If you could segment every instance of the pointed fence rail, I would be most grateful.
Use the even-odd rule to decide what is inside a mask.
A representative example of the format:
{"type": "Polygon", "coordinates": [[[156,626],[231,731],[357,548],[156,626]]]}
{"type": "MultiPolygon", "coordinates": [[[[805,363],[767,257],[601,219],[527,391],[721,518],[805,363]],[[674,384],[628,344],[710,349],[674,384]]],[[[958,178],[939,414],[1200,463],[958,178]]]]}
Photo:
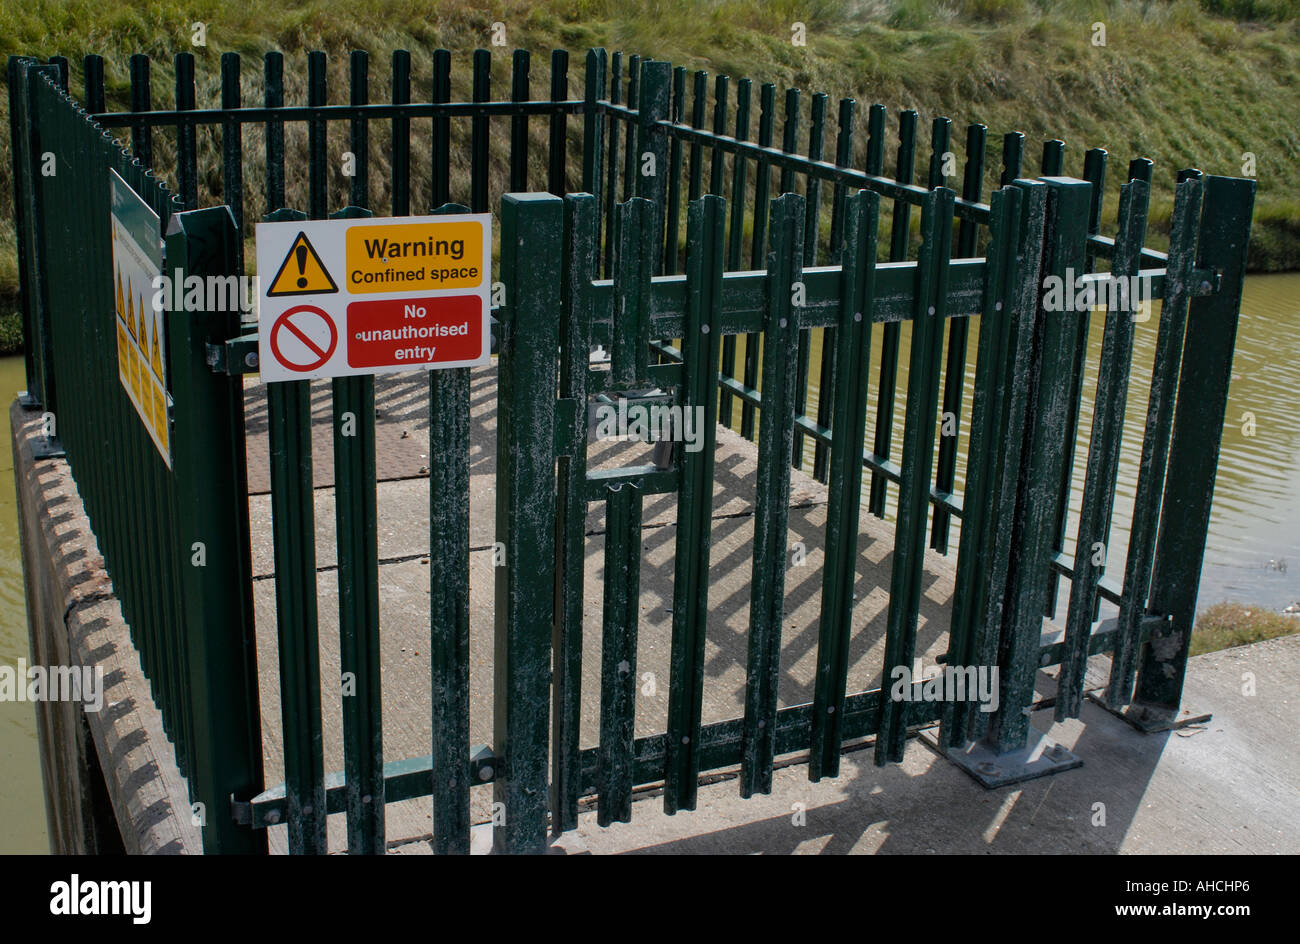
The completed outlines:
{"type": "Polygon", "coordinates": [[[1028,748],[1036,671],[1060,664],[1057,718],[1078,716],[1089,656],[1111,654],[1107,703],[1158,721],[1179,706],[1240,303],[1254,184],[1188,170],[1178,175],[1168,256],[1144,248],[1153,167],[1135,159],[1121,184],[1116,238],[1101,235],[1107,152],[1087,151],[1080,180],[1064,176],[1065,144],[1046,142],[1037,179],[1026,179],[1023,135],[1002,136],[999,165],[982,124],[967,127],[959,187],[951,121],[934,118],[925,155],[917,112],[867,108],[817,95],[777,89],[596,49],[586,55],[582,96],[572,98],[569,54],[552,53],[545,97],[536,97],[529,52],[512,53],[507,99],[494,92],[492,56],[480,49],[461,83],[446,49],[421,60],[399,49],[376,87],[365,52],[347,60],[348,104],[335,104],[325,54],[308,54],[305,103],[286,103],[284,56],[264,56],[257,102],[238,54],[220,57],[220,102],[198,102],[194,57],[175,57],[173,107],[161,110],[152,60],[135,55],[127,65],[129,111],[108,111],[104,60],[84,59],[82,105],[69,96],[69,62],[11,57],[8,72],[29,404],[58,418],[49,453],[66,452],[213,852],[265,852],[267,827],[286,824],[291,853],[326,852],[326,817],[345,813],[349,853],[385,852],[387,803],[431,797],[436,852],[469,852],[471,785],[489,783],[508,814],[493,836],[501,851],[542,851],[550,834],[573,829],[589,795],[602,825],[628,820],[637,787],[662,781],[667,812],[695,808],[700,774],[735,767],[743,796],[770,791],[777,758],[807,751],[811,779],[837,775],[844,746],[874,737],[876,763],[898,762],[910,730],[937,722],[942,745],[1006,758],[1028,748]],[[341,663],[357,684],[343,708],[344,770],[327,772],[323,756],[309,385],[273,384],[268,392],[284,783],[264,784],[251,594],[242,375],[256,368],[242,312],[193,306],[165,312],[173,465],[163,462],[120,387],[115,351],[107,176],[115,170],[158,215],[166,266],[199,276],[241,275],[251,221],[498,210],[502,301],[493,311],[498,375],[497,537],[509,563],[496,572],[493,744],[469,743],[469,373],[430,373],[430,753],[393,759],[383,745],[373,383],[369,377],[333,381],[332,415],[358,417],[357,435],[334,440],[341,663]],[[758,469],[743,717],[703,724],[717,425],[757,440],[758,469]],[[806,467],[828,490],[813,700],[783,707],[779,700],[792,471],[806,467]],[[677,497],[669,703],[664,732],[636,736],[636,668],[644,502],[657,494],[677,497]],[[588,470],[587,403],[645,388],[704,416],[703,449],[633,468],[588,470]],[[927,700],[913,668],[927,548],[946,554],[956,552],[946,664],[999,670],[999,709],[989,714],[969,700],[927,700]],[[1126,559],[1108,560],[1138,307],[1110,278],[1136,278],[1161,305],[1126,559]],[[895,529],[880,688],[849,690],[861,516],[891,513],[895,529]],[[605,512],[598,745],[581,745],[585,516],[602,502],[605,512]],[[1074,462],[1091,317],[1105,318],[1081,483],[1074,462]],[[1105,299],[1100,311],[1061,305],[1046,285],[1073,278],[1105,299]],[[1051,624],[1061,577],[1071,583],[1063,625],[1051,624]],[[330,171],[345,148],[349,175],[330,171]]]}

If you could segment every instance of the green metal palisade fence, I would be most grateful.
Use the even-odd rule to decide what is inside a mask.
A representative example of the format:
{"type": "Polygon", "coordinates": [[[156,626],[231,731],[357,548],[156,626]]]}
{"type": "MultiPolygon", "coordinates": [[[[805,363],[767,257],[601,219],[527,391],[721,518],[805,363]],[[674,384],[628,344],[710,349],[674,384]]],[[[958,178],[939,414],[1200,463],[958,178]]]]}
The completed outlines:
{"type": "Polygon", "coordinates": [[[21,176],[17,180],[24,246],[21,276],[29,354],[29,396],[55,419],[58,445],[65,451],[157,702],[204,829],[205,846],[214,851],[263,851],[264,837],[232,826],[231,797],[246,802],[261,788],[262,772],[251,593],[241,378],[212,371],[207,347],[238,333],[238,313],[168,312],[168,363],[174,414],[185,417],[172,436],[173,468],[168,470],[118,383],[110,231],[109,170],[117,171],[161,217],[168,261],[198,275],[229,273],[238,233],[227,209],[220,207],[183,214],[179,199],[68,96],[60,83],[65,70],[14,58],[9,65],[21,176]],[[193,566],[197,541],[212,566],[193,566]],[[47,154],[47,175],[37,167],[47,154]]]}
{"type": "Polygon", "coordinates": [[[905,110],[891,136],[884,106],[868,109],[862,143],[854,101],[840,101],[831,143],[826,95],[810,97],[806,138],[800,92],[760,88],[755,134],[750,81],[732,81],[636,57],[588,53],[582,98],[570,98],[568,53],[552,53],[548,97],[533,96],[528,52],[513,53],[508,101],[493,99],[489,53],[474,53],[470,101],[452,101],[451,53],[435,51],[426,102],[414,102],[411,55],[393,53],[387,102],[371,103],[368,55],[351,55],[348,104],[330,104],[325,54],[307,56],[307,103],[285,104],[283,57],[265,55],[262,103],[243,103],[240,57],[222,55],[220,105],[199,108],[192,56],[175,57],[175,108],[155,111],[149,58],[130,60],[131,112],[107,112],[102,59],[84,60],[84,108],[67,95],[68,62],[11,58],[8,68],[30,405],[55,413],[65,449],[203,822],[208,851],[265,851],[265,827],[288,824],[290,852],[324,852],[326,815],[345,812],[350,853],[383,853],[385,803],[431,796],[436,852],[469,851],[470,785],[489,782],[510,813],[493,838],[500,851],[541,851],[551,834],[575,828],[581,797],[594,792],[601,825],[630,819],[633,790],[662,780],[667,812],[694,808],[700,773],[737,766],[743,795],[770,791],[775,758],[808,751],[812,779],[837,775],[844,744],[874,736],[877,764],[900,760],[909,728],[938,721],[943,745],[981,744],[998,757],[1024,750],[1037,669],[1061,665],[1057,718],[1078,716],[1088,656],[1113,655],[1107,703],[1155,724],[1178,709],[1230,373],[1253,196],[1252,182],[1180,172],[1168,256],[1144,248],[1152,164],[1135,159],[1122,182],[1116,239],[1100,235],[1107,152],[1088,151],[1081,179],[1064,177],[1064,143],[1046,142],[1037,180],[1023,172],[1023,135],[1006,134],[995,169],[981,124],[967,128],[961,192],[947,188],[952,123],[934,119],[924,185],[916,183],[918,114],[905,110]],[[168,312],[175,468],[164,467],[119,389],[112,333],[107,174],[116,169],[163,218],[166,264],[199,275],[241,274],[248,220],[498,210],[505,303],[494,310],[498,374],[497,535],[510,565],[497,569],[494,744],[469,744],[469,372],[430,372],[431,753],[390,760],[382,747],[373,380],[334,380],[333,416],[359,416],[358,436],[334,443],[342,668],[358,680],[343,715],[345,770],[327,773],[323,758],[308,384],[271,384],[268,394],[285,783],[263,784],[250,577],[242,376],[256,366],[239,312],[168,312]],[[990,717],[967,702],[894,701],[885,689],[847,690],[860,515],[884,515],[891,485],[897,507],[883,678],[914,660],[926,546],[948,554],[951,519],[961,520],[947,663],[999,667],[1001,708],[990,717]],[[1044,280],[1107,263],[1115,276],[1142,275],[1163,302],[1127,559],[1112,578],[1091,551],[1108,542],[1135,330],[1130,303],[1107,307],[1074,559],[1063,553],[1091,312],[1044,310],[1044,280]],[[734,418],[759,453],[744,717],[702,725],[716,425],[734,418]],[[777,699],[792,468],[803,466],[805,441],[829,494],[814,700],[781,709],[777,699]],[[677,495],[669,713],[664,733],[634,737],[642,511],[647,495],[677,495]],[[676,404],[705,411],[705,448],[660,465],[588,471],[586,408],[592,397],[658,387],[676,404]],[[592,502],[606,503],[599,746],[580,747],[585,516],[592,502]],[[960,419],[972,319],[979,324],[961,496],[957,437],[937,434],[944,414],[960,419]],[[330,126],[342,122],[357,166],[344,191],[329,179],[330,126]],[[389,178],[371,173],[373,123],[390,126],[389,178]],[[1061,576],[1072,583],[1062,632],[1044,636],[1061,576]],[[493,161],[491,125],[509,119],[509,152],[493,161]],[[412,121],[429,121],[430,153],[412,156],[412,121]],[[265,190],[250,212],[246,163],[258,163],[265,190]],[[879,363],[874,430],[868,440],[869,361],[879,363]],[[903,324],[912,332],[905,396],[898,389],[903,324]],[[284,129],[305,124],[306,152],[292,150],[284,129]],[[201,151],[220,161],[220,177],[199,174],[201,151]],[[207,567],[190,566],[194,541],[206,546],[207,567]],[[174,194],[148,168],[170,165],[174,194]],[[540,161],[529,127],[547,127],[540,161]],[[593,344],[609,351],[608,366],[590,362],[593,344]],[[1102,600],[1119,615],[1093,626],[1102,600]],[[131,135],[129,156],[110,130],[131,135]]]}

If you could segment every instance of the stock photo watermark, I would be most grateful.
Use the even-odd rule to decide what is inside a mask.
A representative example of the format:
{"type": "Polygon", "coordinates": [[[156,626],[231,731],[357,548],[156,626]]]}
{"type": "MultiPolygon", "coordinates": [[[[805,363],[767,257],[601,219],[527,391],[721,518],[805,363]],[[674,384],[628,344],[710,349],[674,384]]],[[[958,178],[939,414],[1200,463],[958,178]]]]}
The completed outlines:
{"type": "Polygon", "coordinates": [[[72,873],[68,881],[53,882],[51,886],[50,914],[57,916],[129,916],[133,924],[140,925],[151,923],[152,884],[149,880],[123,881],[102,881],[82,880],[78,873],[72,873]]]}
{"type": "Polygon", "coordinates": [[[1056,313],[1071,312],[1081,313],[1100,307],[1106,307],[1113,311],[1129,311],[1137,323],[1149,320],[1151,302],[1155,294],[1150,277],[1140,275],[1126,276],[1077,274],[1073,268],[1066,268],[1064,275],[1048,275],[1043,282],[1044,292],[1043,311],[1056,313]]]}
{"type": "Polygon", "coordinates": [[[16,666],[0,665],[0,702],[81,702],[87,711],[98,712],[103,708],[104,675],[102,667],[28,665],[24,658],[18,658],[16,666]]]}
{"type": "Polygon", "coordinates": [[[600,403],[594,408],[595,438],[600,441],[634,441],[658,443],[682,443],[686,452],[695,453],[700,451],[704,444],[705,420],[703,406],[689,407],[656,403],[641,403],[620,397],[617,403],[600,403]]]}
{"type": "Polygon", "coordinates": [[[978,702],[980,712],[989,713],[997,712],[999,705],[999,666],[954,666],[934,667],[931,674],[918,664],[915,671],[906,666],[895,666],[891,672],[890,700],[897,701],[950,702],[978,702]]]}

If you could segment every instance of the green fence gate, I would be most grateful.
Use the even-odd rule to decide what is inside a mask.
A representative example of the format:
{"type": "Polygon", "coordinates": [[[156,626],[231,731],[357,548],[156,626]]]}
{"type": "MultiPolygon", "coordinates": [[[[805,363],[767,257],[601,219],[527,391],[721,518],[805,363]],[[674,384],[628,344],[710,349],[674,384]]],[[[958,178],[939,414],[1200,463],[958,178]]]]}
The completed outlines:
{"type": "Polygon", "coordinates": [[[532,94],[528,52],[513,54],[509,101],[492,99],[489,53],[475,52],[469,95],[454,100],[450,53],[439,49],[416,82],[410,53],[394,53],[386,103],[371,103],[367,54],[351,55],[349,104],[329,104],[325,55],[307,56],[306,104],[286,105],[283,57],[265,56],[262,104],[245,104],[239,56],[221,56],[220,107],[198,108],[194,57],[176,56],[174,108],[155,111],[149,58],[130,60],[130,112],[108,111],[102,59],[85,58],[83,105],[68,96],[69,62],[11,58],[8,68],[30,405],[58,419],[51,454],[65,450],[202,822],[207,851],[265,852],[267,828],[287,824],[290,852],[326,852],[326,816],[344,812],[350,853],[386,851],[385,805],[429,796],[436,852],[469,851],[472,786],[489,783],[506,814],[493,833],[499,851],[538,851],[576,823],[584,796],[594,795],[600,824],[629,820],[636,788],[662,782],[665,810],[694,809],[701,773],[735,768],[743,796],[770,791],[777,758],[807,753],[811,779],[837,775],[843,747],[873,738],[876,764],[900,761],[909,731],[938,723],[939,744],[989,784],[1071,764],[1068,751],[1038,755],[1028,716],[1040,667],[1060,665],[1056,718],[1078,717],[1090,655],[1112,656],[1106,702],[1150,727],[1169,722],[1179,707],[1227,394],[1254,183],[1183,170],[1176,185],[1168,255],[1144,248],[1153,166],[1135,159],[1121,182],[1115,239],[1101,236],[1107,153],[1088,151],[1081,178],[1064,177],[1064,144],[1047,142],[1036,180],[1024,173],[1022,135],[1003,137],[1000,170],[988,163],[984,126],[968,128],[961,193],[946,187],[951,122],[934,119],[925,185],[915,184],[918,115],[870,107],[863,143],[853,100],[840,101],[832,161],[827,159],[827,96],[811,97],[805,142],[800,92],[786,92],[779,146],[775,87],[760,88],[758,132],[751,138],[751,84],[707,75],[597,49],[587,54],[583,98],[570,98],[567,53],[553,53],[548,97],[532,94]],[[160,215],[166,268],[201,276],[241,276],[251,201],[261,220],[498,209],[503,303],[493,310],[497,381],[496,536],[506,560],[496,571],[493,744],[470,745],[470,371],[429,373],[430,753],[395,759],[383,747],[373,378],[332,381],[341,668],[357,685],[342,707],[344,770],[324,769],[309,383],[267,385],[284,783],[264,783],[251,577],[243,376],[256,370],[256,339],[240,312],[193,305],[166,313],[172,467],[161,460],[117,382],[108,212],[108,171],[116,171],[160,215]],[[717,432],[725,426],[757,442],[756,481],[743,716],[703,724],[717,432]],[[827,488],[813,700],[779,706],[793,470],[805,468],[827,488]],[[968,701],[892,697],[884,680],[915,661],[926,546],[949,555],[952,518],[960,521],[946,663],[999,669],[999,709],[990,715],[968,701]],[[669,705],[663,732],[636,737],[637,645],[645,499],[675,496],[669,705]],[[635,468],[589,468],[588,404],[652,389],[663,403],[703,412],[704,448],[635,468]],[[1109,287],[1134,276],[1163,302],[1124,567],[1106,562],[1134,343],[1136,300],[1109,287]],[[883,516],[896,509],[881,687],[848,690],[861,516],[883,516]],[[598,745],[582,747],[586,526],[589,508],[605,511],[598,745]],[[1108,300],[1072,555],[1066,551],[1091,309],[1056,305],[1048,285],[1075,277],[1108,300]],[[327,142],[343,121],[356,174],[332,181],[327,142]],[[869,363],[878,364],[875,421],[868,440],[869,363]],[[1070,583],[1063,621],[1051,624],[1061,577],[1070,583]],[[492,152],[492,126],[508,120],[509,147],[492,152]],[[412,157],[415,124],[427,129],[428,153],[412,157]],[[250,166],[263,182],[260,201],[244,191],[250,166]],[[343,414],[361,417],[356,437],[339,434],[343,414]],[[893,176],[885,175],[887,142],[897,148],[893,176]],[[384,180],[370,168],[377,153],[391,168],[384,180]]]}

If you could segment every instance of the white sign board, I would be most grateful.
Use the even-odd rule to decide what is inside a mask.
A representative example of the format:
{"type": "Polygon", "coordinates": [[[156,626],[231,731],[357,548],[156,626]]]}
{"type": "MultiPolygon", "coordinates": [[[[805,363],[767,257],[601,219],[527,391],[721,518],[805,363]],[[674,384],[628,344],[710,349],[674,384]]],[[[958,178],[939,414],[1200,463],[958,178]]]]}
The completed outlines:
{"type": "Polygon", "coordinates": [[[255,231],[259,280],[259,369],[262,380],[270,382],[472,366],[488,363],[490,350],[491,214],[457,215],[258,223],[255,231]]]}
{"type": "Polygon", "coordinates": [[[160,276],[163,256],[159,217],[115,171],[110,170],[111,225],[118,370],[120,382],[165,463],[171,468],[170,439],[170,396],[168,392],[166,368],[166,343],[163,312],[154,302],[158,296],[154,280],[160,276]]]}

